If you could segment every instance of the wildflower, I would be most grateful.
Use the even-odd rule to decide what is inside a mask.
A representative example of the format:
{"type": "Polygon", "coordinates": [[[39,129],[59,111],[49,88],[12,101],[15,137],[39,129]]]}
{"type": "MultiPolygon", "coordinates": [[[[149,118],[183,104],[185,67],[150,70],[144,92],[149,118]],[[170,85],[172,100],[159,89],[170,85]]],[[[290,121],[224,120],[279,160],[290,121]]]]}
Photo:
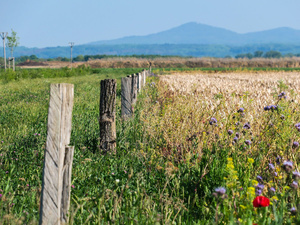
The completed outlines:
{"type": "Polygon", "coordinates": [[[233,131],[232,130],[228,130],[228,134],[231,135],[233,134],[233,131]]]}
{"type": "Polygon", "coordinates": [[[256,181],[263,182],[263,178],[262,177],[258,175],[256,178],[258,180],[256,181]]]}
{"type": "Polygon", "coordinates": [[[75,186],[73,185],[70,186],[73,188],[75,188],[75,186]]]}
{"type": "Polygon", "coordinates": [[[0,194],[0,198],[4,195],[0,194]]]}
{"type": "Polygon", "coordinates": [[[245,143],[247,145],[251,145],[251,141],[250,140],[246,140],[245,143]]]}
{"type": "Polygon", "coordinates": [[[217,122],[216,118],[212,117],[209,123],[211,125],[218,123],[217,122]]]}
{"type": "Polygon", "coordinates": [[[118,179],[116,179],[116,183],[119,183],[121,181],[118,179]]]}
{"type": "Polygon", "coordinates": [[[253,206],[256,207],[266,207],[270,205],[270,201],[267,197],[261,196],[257,196],[253,201],[253,206]]]}
{"type": "Polygon", "coordinates": [[[223,187],[219,187],[217,188],[216,188],[214,193],[212,194],[216,197],[221,197],[222,199],[227,198],[227,195],[224,193],[226,193],[226,189],[223,187]]]}
{"type": "Polygon", "coordinates": [[[270,192],[274,194],[276,191],[274,187],[271,187],[269,190],[270,192]]]}
{"type": "Polygon", "coordinates": [[[244,112],[244,108],[239,108],[237,112],[239,113],[243,113],[244,112]]]}
{"type": "Polygon", "coordinates": [[[272,108],[269,106],[265,106],[264,109],[266,111],[268,111],[272,108]]]}
{"type": "Polygon", "coordinates": [[[238,139],[240,136],[240,135],[237,131],[236,136],[238,139]]]}
{"type": "Polygon", "coordinates": [[[234,144],[235,143],[238,141],[238,137],[235,136],[233,140],[234,144]]]}
{"type": "Polygon", "coordinates": [[[268,164],[269,168],[270,171],[274,171],[275,170],[275,166],[271,163],[268,164]]]}
{"type": "Polygon", "coordinates": [[[298,183],[295,181],[294,180],[290,186],[295,189],[299,188],[298,187],[298,183]]]}
{"type": "Polygon", "coordinates": [[[299,147],[299,142],[295,141],[294,140],[292,147],[294,149],[295,149],[299,147]]]}
{"type": "Polygon", "coordinates": [[[273,201],[277,202],[278,200],[277,196],[274,196],[270,199],[273,201]]]}
{"type": "Polygon", "coordinates": [[[290,161],[284,161],[283,165],[283,169],[288,173],[293,169],[293,163],[290,161]]]}
{"type": "Polygon", "coordinates": [[[294,171],[293,173],[293,177],[296,181],[297,180],[300,178],[300,173],[298,171],[294,171]]]}
{"type": "Polygon", "coordinates": [[[254,163],[254,159],[252,158],[248,158],[248,160],[247,160],[249,164],[253,164],[254,163]]]}
{"type": "Polygon", "coordinates": [[[292,207],[290,210],[291,214],[296,215],[297,211],[295,207],[292,207]]]}
{"type": "Polygon", "coordinates": [[[238,122],[236,122],[235,125],[237,126],[241,123],[238,122]]]}
{"type": "Polygon", "coordinates": [[[283,159],[279,156],[277,156],[276,161],[277,164],[280,164],[280,161],[283,159]]]}
{"type": "Polygon", "coordinates": [[[262,184],[258,184],[255,188],[255,194],[258,196],[262,194],[264,187],[264,185],[262,184]]]}
{"type": "Polygon", "coordinates": [[[270,108],[272,111],[277,109],[278,107],[275,105],[271,105],[270,108]]]}
{"type": "Polygon", "coordinates": [[[286,116],[282,115],[281,114],[280,119],[284,120],[282,119],[285,119],[285,117],[286,116]]]}
{"type": "Polygon", "coordinates": [[[249,122],[248,122],[244,124],[243,128],[246,129],[250,129],[251,127],[249,122]]]}
{"type": "Polygon", "coordinates": [[[285,92],[281,92],[278,96],[279,99],[285,98],[286,100],[286,93],[285,92]]]}

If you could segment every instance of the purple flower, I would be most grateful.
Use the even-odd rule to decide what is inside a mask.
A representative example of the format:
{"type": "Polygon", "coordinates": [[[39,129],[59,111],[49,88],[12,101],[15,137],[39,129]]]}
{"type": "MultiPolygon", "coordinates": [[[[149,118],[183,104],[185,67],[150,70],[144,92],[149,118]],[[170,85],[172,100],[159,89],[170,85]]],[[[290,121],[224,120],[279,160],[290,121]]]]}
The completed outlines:
{"type": "Polygon", "coordinates": [[[274,172],[274,176],[277,177],[278,175],[278,173],[276,172],[274,172]]]}
{"type": "Polygon", "coordinates": [[[264,187],[264,185],[262,184],[258,184],[255,188],[255,192],[257,196],[261,195],[263,191],[264,187]]]}
{"type": "Polygon", "coordinates": [[[4,195],[0,194],[0,198],[4,195]]]}
{"type": "Polygon", "coordinates": [[[274,194],[276,191],[274,187],[272,187],[269,189],[270,191],[271,192],[274,194]]]}
{"type": "Polygon", "coordinates": [[[233,134],[233,131],[232,130],[228,130],[228,134],[231,135],[233,134]]]}
{"type": "Polygon", "coordinates": [[[266,111],[268,111],[272,108],[269,106],[265,106],[264,109],[266,111]]]}
{"type": "Polygon", "coordinates": [[[239,113],[243,113],[244,112],[244,108],[239,108],[237,112],[239,113]]]}
{"type": "Polygon", "coordinates": [[[297,180],[300,178],[300,173],[298,171],[294,171],[293,173],[293,177],[296,181],[297,180]]]}
{"type": "Polygon", "coordinates": [[[267,164],[269,165],[269,170],[274,171],[275,170],[275,166],[271,163],[267,164]]]}
{"type": "Polygon", "coordinates": [[[250,129],[251,127],[249,122],[248,122],[244,124],[243,128],[246,129],[250,129]]]}
{"type": "Polygon", "coordinates": [[[256,196],[260,196],[262,194],[262,190],[260,189],[256,189],[255,192],[256,196]]]}
{"type": "Polygon", "coordinates": [[[245,143],[247,145],[251,145],[251,141],[250,140],[246,140],[245,143]]]}
{"type": "Polygon", "coordinates": [[[294,180],[290,186],[295,189],[299,188],[298,187],[298,183],[295,181],[294,180]]]}
{"type": "Polygon", "coordinates": [[[295,149],[299,147],[299,142],[295,141],[294,140],[292,147],[294,149],[295,149]]]}
{"type": "Polygon", "coordinates": [[[238,141],[238,137],[235,136],[233,140],[235,143],[238,141]]]}
{"type": "Polygon", "coordinates": [[[262,190],[264,189],[264,185],[262,184],[256,184],[258,185],[254,188],[262,190]]]}
{"type": "Polygon", "coordinates": [[[236,137],[239,138],[240,136],[240,135],[237,131],[236,133],[236,137]]]}
{"type": "Polygon", "coordinates": [[[218,123],[217,122],[216,118],[212,117],[209,123],[211,125],[218,123]]]}
{"type": "Polygon", "coordinates": [[[278,96],[279,99],[286,98],[286,93],[285,92],[281,92],[278,96]]]}
{"type": "Polygon", "coordinates": [[[292,207],[290,210],[291,214],[296,215],[297,211],[295,207],[292,207]]]}
{"type": "Polygon", "coordinates": [[[263,178],[262,177],[258,175],[256,178],[257,181],[259,182],[263,182],[263,178]]]}
{"type": "Polygon", "coordinates": [[[218,187],[220,188],[216,188],[214,193],[212,194],[216,197],[221,197],[222,199],[227,198],[227,195],[224,193],[226,193],[226,189],[223,187],[218,187]]]}
{"type": "Polygon", "coordinates": [[[75,188],[75,186],[73,185],[70,186],[73,188],[75,188]]]}
{"type": "Polygon", "coordinates": [[[293,162],[289,161],[284,161],[283,165],[283,169],[288,173],[293,169],[293,162]]]}
{"type": "Polygon", "coordinates": [[[224,195],[226,193],[226,189],[223,187],[218,187],[220,188],[216,188],[215,191],[217,193],[220,195],[224,195]]]}

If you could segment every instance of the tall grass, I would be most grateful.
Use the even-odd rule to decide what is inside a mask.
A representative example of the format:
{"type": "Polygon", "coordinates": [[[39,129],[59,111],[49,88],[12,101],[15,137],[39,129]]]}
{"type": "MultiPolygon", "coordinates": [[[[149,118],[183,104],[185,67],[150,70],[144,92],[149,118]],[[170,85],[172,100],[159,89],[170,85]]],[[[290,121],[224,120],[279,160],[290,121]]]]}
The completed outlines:
{"type": "Polygon", "coordinates": [[[72,176],[72,184],[70,224],[270,224],[299,224],[299,214],[293,212],[293,206],[298,212],[299,204],[299,189],[294,187],[292,171],[297,170],[299,161],[298,148],[292,143],[299,140],[299,132],[295,126],[300,120],[298,107],[299,97],[299,90],[293,86],[297,80],[297,74],[291,72],[290,76],[261,74],[259,77],[252,74],[214,75],[204,75],[200,78],[196,77],[189,83],[186,75],[148,79],[148,84],[139,96],[138,102],[134,107],[134,117],[127,121],[120,120],[120,91],[117,100],[117,153],[102,155],[97,148],[99,134],[98,121],[100,88],[99,81],[105,77],[96,74],[64,78],[25,79],[0,85],[0,176],[4,178],[0,180],[0,224],[34,224],[38,222],[39,200],[41,188],[42,162],[45,148],[49,83],[66,82],[75,84],[75,98],[73,116],[71,143],[75,148],[72,176]],[[272,203],[269,207],[255,208],[252,204],[259,181],[264,187],[261,194],[268,197],[272,203]],[[293,160],[293,170],[289,172],[283,163],[288,160],[293,160]],[[270,104],[278,105],[277,109],[264,111],[263,107],[270,104]],[[286,91],[287,99],[278,98],[278,94],[286,91]],[[215,190],[219,187],[224,187],[227,191],[223,194],[215,190]],[[269,167],[269,163],[274,164],[275,172],[269,167]],[[250,122],[250,128],[245,128],[246,122],[250,122]],[[275,188],[275,193],[269,190],[270,186],[275,188]],[[233,138],[239,133],[238,141],[233,138]],[[261,81],[260,76],[268,76],[261,81]],[[255,177],[261,175],[262,180],[255,177]],[[225,82],[219,87],[220,81],[225,82]]]}

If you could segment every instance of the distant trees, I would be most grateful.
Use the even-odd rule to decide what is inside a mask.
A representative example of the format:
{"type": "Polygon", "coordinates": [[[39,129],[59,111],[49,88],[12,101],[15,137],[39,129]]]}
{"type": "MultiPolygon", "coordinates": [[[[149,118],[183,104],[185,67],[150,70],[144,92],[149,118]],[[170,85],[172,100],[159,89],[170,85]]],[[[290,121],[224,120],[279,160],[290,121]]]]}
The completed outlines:
{"type": "Polygon", "coordinates": [[[250,59],[255,58],[262,58],[260,57],[269,58],[273,58],[290,57],[300,57],[300,53],[298,54],[289,53],[285,55],[282,55],[281,52],[272,50],[271,50],[265,53],[262,51],[255,51],[254,54],[250,53],[246,53],[238,54],[234,57],[237,58],[246,58],[250,59]]]}
{"type": "Polygon", "coordinates": [[[262,51],[255,51],[254,53],[254,57],[257,58],[262,57],[264,52],[262,51]]]}
{"type": "Polygon", "coordinates": [[[282,54],[280,52],[271,50],[271,51],[266,52],[264,56],[266,58],[281,58],[282,56],[282,54]]]}

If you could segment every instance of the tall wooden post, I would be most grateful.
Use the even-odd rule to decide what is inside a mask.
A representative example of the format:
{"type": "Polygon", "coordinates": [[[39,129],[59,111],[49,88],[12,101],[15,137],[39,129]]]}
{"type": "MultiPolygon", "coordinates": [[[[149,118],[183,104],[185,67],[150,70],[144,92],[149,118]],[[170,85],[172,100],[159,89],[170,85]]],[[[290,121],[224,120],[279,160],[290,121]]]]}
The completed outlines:
{"type": "Polygon", "coordinates": [[[131,103],[134,104],[137,102],[137,88],[138,76],[134,74],[132,76],[131,94],[131,103]]]}
{"type": "Polygon", "coordinates": [[[138,79],[138,83],[137,81],[138,87],[138,92],[140,92],[142,88],[141,87],[142,77],[141,73],[137,73],[138,79]]]}
{"type": "Polygon", "coordinates": [[[132,82],[132,78],[130,77],[123,77],[121,80],[121,115],[123,119],[126,119],[132,116],[132,107],[131,98],[131,94],[132,86],[131,88],[132,82]]]}
{"type": "Polygon", "coordinates": [[[116,144],[116,125],[115,121],[116,101],[116,90],[117,84],[115,79],[106,79],[101,81],[100,104],[100,117],[99,121],[100,129],[100,149],[104,152],[115,152],[116,144]]]}
{"type": "Polygon", "coordinates": [[[51,84],[50,89],[50,98],[48,115],[47,139],[44,159],[43,178],[40,206],[40,217],[39,224],[53,224],[58,225],[69,222],[67,214],[69,209],[70,195],[71,175],[74,147],[69,147],[71,133],[72,115],[74,92],[74,86],[71,84],[51,84]]]}

